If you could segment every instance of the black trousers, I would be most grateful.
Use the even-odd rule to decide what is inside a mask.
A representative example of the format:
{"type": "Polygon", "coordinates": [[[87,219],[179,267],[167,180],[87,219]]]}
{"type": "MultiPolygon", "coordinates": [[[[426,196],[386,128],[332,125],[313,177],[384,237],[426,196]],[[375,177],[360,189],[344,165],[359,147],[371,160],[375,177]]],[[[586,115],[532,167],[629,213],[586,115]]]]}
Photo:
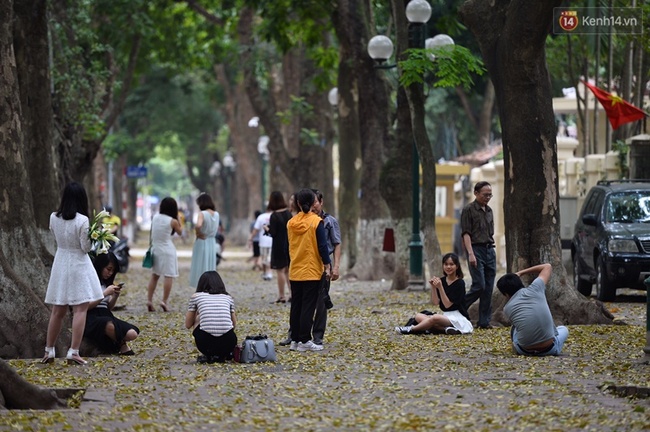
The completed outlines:
{"type": "Polygon", "coordinates": [[[320,280],[314,280],[312,281],[290,281],[292,296],[291,301],[290,318],[291,340],[304,343],[312,339],[311,333],[316,306],[319,295],[320,280]]]}
{"type": "Polygon", "coordinates": [[[197,327],[193,330],[193,334],[197,348],[200,352],[208,357],[216,357],[217,360],[224,361],[232,358],[232,352],[237,343],[237,338],[233,328],[231,330],[221,336],[217,337],[197,327]]]}
{"type": "Polygon", "coordinates": [[[313,327],[313,338],[315,343],[322,344],[324,340],[324,336],[326,328],[328,311],[325,300],[329,298],[330,280],[326,279],[327,280],[321,280],[321,285],[319,289],[319,293],[316,308],[313,327]]]}

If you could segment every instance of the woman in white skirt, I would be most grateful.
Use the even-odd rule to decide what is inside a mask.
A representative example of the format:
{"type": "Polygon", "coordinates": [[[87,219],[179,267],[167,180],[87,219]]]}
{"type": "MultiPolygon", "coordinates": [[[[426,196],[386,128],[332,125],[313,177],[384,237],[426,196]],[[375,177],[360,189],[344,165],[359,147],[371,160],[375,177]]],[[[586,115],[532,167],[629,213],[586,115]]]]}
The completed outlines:
{"type": "Polygon", "coordinates": [[[71,344],[66,356],[68,363],[83,365],[87,363],[79,354],[79,348],[82,340],[89,303],[103,298],[103,294],[98,276],[88,255],[92,245],[89,235],[88,201],[86,192],[82,185],[76,182],[72,182],[65,185],[59,209],[50,215],[50,228],[54,234],[57,246],[45,299],[45,304],[53,305],[48,326],[45,353],[41,363],[52,363],[56,355],[55,345],[62,328],[67,311],[71,307],[73,311],[71,344]]]}
{"type": "Polygon", "coordinates": [[[469,319],[465,302],[465,284],[458,256],[453,253],[448,253],[442,258],[444,276],[440,278],[434,276],[429,282],[432,288],[431,293],[431,302],[442,310],[443,314],[435,314],[417,313],[413,319],[414,324],[395,328],[398,333],[405,334],[414,334],[427,332],[431,333],[454,334],[465,334],[473,332],[473,327],[469,319]]]}

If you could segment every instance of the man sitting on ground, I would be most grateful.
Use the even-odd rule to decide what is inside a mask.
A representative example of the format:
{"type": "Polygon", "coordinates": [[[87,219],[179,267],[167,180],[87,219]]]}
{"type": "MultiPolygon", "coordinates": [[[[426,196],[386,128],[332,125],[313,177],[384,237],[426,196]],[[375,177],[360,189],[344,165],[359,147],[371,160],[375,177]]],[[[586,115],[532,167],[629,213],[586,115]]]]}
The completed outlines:
{"type": "Polygon", "coordinates": [[[545,295],[545,289],[552,272],[551,264],[545,263],[502,276],[497,283],[497,287],[507,300],[504,310],[505,315],[509,318],[512,323],[511,336],[514,350],[520,355],[535,356],[559,355],[568,336],[568,329],[564,326],[555,327],[554,322],[545,295]],[[532,273],[539,273],[537,278],[531,283],[529,287],[525,288],[520,276],[532,273]]]}

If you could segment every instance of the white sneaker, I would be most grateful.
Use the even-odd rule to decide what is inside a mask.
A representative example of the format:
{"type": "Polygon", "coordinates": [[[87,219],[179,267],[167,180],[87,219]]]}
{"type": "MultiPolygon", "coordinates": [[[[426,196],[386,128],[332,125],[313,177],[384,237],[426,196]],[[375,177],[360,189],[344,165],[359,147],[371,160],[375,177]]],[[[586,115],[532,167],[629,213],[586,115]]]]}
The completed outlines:
{"type": "Polygon", "coordinates": [[[294,341],[291,341],[290,344],[290,348],[288,348],[292,351],[296,351],[298,348],[298,342],[294,341]]]}
{"type": "Polygon", "coordinates": [[[299,352],[314,351],[318,351],[323,350],[323,346],[315,344],[314,344],[311,340],[304,343],[300,342],[298,344],[297,349],[299,352]]]}
{"type": "Polygon", "coordinates": [[[398,326],[394,328],[395,332],[399,334],[408,334],[410,333],[413,326],[398,326]]]}

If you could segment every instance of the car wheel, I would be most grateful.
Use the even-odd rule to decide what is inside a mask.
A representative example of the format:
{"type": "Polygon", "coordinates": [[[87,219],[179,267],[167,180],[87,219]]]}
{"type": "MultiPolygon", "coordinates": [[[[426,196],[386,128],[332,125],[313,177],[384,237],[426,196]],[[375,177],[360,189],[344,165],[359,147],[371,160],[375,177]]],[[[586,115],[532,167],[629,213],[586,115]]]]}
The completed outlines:
{"type": "Polygon", "coordinates": [[[580,278],[581,272],[577,256],[573,258],[573,274],[574,286],[578,292],[585,296],[590,297],[592,290],[592,284],[587,280],[580,278]]]}
{"type": "Polygon", "coordinates": [[[610,302],[615,300],[616,294],[616,289],[612,287],[607,275],[605,267],[602,258],[599,257],[597,261],[596,293],[598,300],[605,302],[605,301],[610,302]]]}

